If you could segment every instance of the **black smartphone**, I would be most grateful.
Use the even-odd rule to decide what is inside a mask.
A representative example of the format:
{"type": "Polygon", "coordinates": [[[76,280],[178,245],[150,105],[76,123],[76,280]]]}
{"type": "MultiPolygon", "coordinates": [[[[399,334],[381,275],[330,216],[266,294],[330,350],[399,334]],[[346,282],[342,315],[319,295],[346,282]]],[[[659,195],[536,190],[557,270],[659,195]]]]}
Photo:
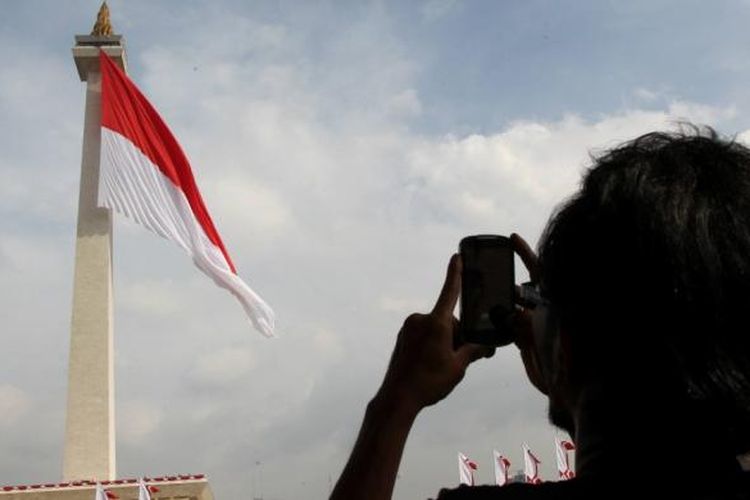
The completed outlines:
{"type": "Polygon", "coordinates": [[[513,336],[507,320],[514,311],[515,278],[514,273],[514,254],[508,237],[495,235],[476,235],[463,238],[458,246],[463,265],[461,288],[459,329],[460,341],[495,346],[502,346],[513,342],[513,336]]]}

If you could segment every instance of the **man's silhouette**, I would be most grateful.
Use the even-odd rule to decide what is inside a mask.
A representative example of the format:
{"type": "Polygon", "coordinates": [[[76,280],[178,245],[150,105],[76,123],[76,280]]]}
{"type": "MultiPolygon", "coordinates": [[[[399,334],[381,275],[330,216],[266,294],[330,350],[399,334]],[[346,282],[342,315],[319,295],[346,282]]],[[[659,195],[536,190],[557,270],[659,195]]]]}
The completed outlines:
{"type": "MultiPolygon", "coordinates": [[[[440,491],[439,499],[663,498],[720,499],[750,498],[750,482],[737,457],[750,449],[750,150],[737,143],[720,139],[713,130],[686,127],[687,133],[651,133],[601,155],[585,175],[580,191],[553,215],[541,239],[538,258],[521,238],[513,234],[512,243],[526,266],[541,300],[523,301],[514,317],[516,339],[530,382],[548,397],[550,421],[570,434],[576,445],[576,478],[560,482],[469,487],[440,491]]],[[[460,291],[461,261],[453,256],[443,288],[432,313],[407,317],[399,336],[382,386],[369,405],[356,445],[331,499],[389,499],[405,441],[418,412],[448,396],[472,361],[492,353],[487,347],[466,344],[453,348],[456,321],[452,314],[460,291]]]]}

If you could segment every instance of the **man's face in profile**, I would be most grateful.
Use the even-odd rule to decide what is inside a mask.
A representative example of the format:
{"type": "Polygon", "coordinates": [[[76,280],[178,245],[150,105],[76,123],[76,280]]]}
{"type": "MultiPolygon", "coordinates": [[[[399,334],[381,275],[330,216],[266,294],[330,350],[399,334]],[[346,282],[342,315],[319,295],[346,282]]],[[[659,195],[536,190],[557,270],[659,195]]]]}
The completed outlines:
{"type": "Polygon", "coordinates": [[[572,411],[566,403],[565,393],[569,390],[568,385],[568,377],[564,375],[567,369],[561,347],[559,321],[553,307],[545,306],[539,306],[534,309],[532,316],[532,327],[540,374],[549,401],[548,412],[548,417],[551,424],[562,429],[572,436],[576,433],[572,411]]]}

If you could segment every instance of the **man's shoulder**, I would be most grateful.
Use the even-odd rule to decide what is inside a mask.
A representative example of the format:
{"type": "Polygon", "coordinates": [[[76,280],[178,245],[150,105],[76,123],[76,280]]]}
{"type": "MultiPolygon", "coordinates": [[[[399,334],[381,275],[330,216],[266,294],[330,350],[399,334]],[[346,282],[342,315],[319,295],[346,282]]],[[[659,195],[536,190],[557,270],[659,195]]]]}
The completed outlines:
{"type": "Polygon", "coordinates": [[[479,486],[473,487],[463,486],[451,490],[443,489],[436,500],[583,500],[607,498],[615,494],[619,497],[640,497],[646,494],[669,498],[679,498],[685,500],[750,500],[750,471],[738,475],[736,481],[710,482],[698,484],[685,482],[665,481],[656,483],[631,480],[596,478],[577,478],[556,482],[549,482],[538,484],[513,483],[505,486],[479,486]]]}
{"type": "Polygon", "coordinates": [[[442,489],[436,500],[541,500],[586,498],[590,488],[586,482],[576,478],[570,480],[537,484],[512,483],[505,486],[479,486],[469,487],[463,485],[455,489],[442,489]]]}

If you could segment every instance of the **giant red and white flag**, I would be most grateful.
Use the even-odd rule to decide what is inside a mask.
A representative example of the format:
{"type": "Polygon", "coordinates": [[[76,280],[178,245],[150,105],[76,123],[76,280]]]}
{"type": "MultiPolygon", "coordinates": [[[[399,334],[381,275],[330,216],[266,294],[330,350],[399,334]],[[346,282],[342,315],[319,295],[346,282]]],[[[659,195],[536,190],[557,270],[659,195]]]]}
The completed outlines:
{"type": "Polygon", "coordinates": [[[459,479],[460,483],[461,484],[472,486],[474,485],[474,478],[473,471],[478,469],[478,467],[476,463],[463,454],[459,452],[458,455],[459,479]]]}
{"type": "Polygon", "coordinates": [[[495,479],[497,486],[502,486],[508,483],[509,479],[509,470],[511,463],[508,459],[500,454],[497,450],[493,450],[493,458],[495,475],[495,479]]]}
{"type": "Polygon", "coordinates": [[[266,303],[238,277],[233,263],[214,225],[197,187],[187,158],[176,140],[157,112],[126,74],[101,50],[100,63],[102,78],[102,109],[100,174],[98,200],[99,205],[119,212],[161,236],[176,243],[190,255],[198,268],[238,298],[256,329],[266,336],[274,336],[274,313],[266,303]]]}
{"type": "Polygon", "coordinates": [[[556,458],[559,477],[562,479],[569,479],[575,477],[575,474],[570,465],[568,452],[575,450],[575,445],[570,441],[555,437],[556,458]]]}
{"type": "Polygon", "coordinates": [[[524,442],[523,447],[525,476],[527,483],[536,484],[543,482],[539,476],[539,465],[541,462],[532,452],[528,446],[524,442]]]}

